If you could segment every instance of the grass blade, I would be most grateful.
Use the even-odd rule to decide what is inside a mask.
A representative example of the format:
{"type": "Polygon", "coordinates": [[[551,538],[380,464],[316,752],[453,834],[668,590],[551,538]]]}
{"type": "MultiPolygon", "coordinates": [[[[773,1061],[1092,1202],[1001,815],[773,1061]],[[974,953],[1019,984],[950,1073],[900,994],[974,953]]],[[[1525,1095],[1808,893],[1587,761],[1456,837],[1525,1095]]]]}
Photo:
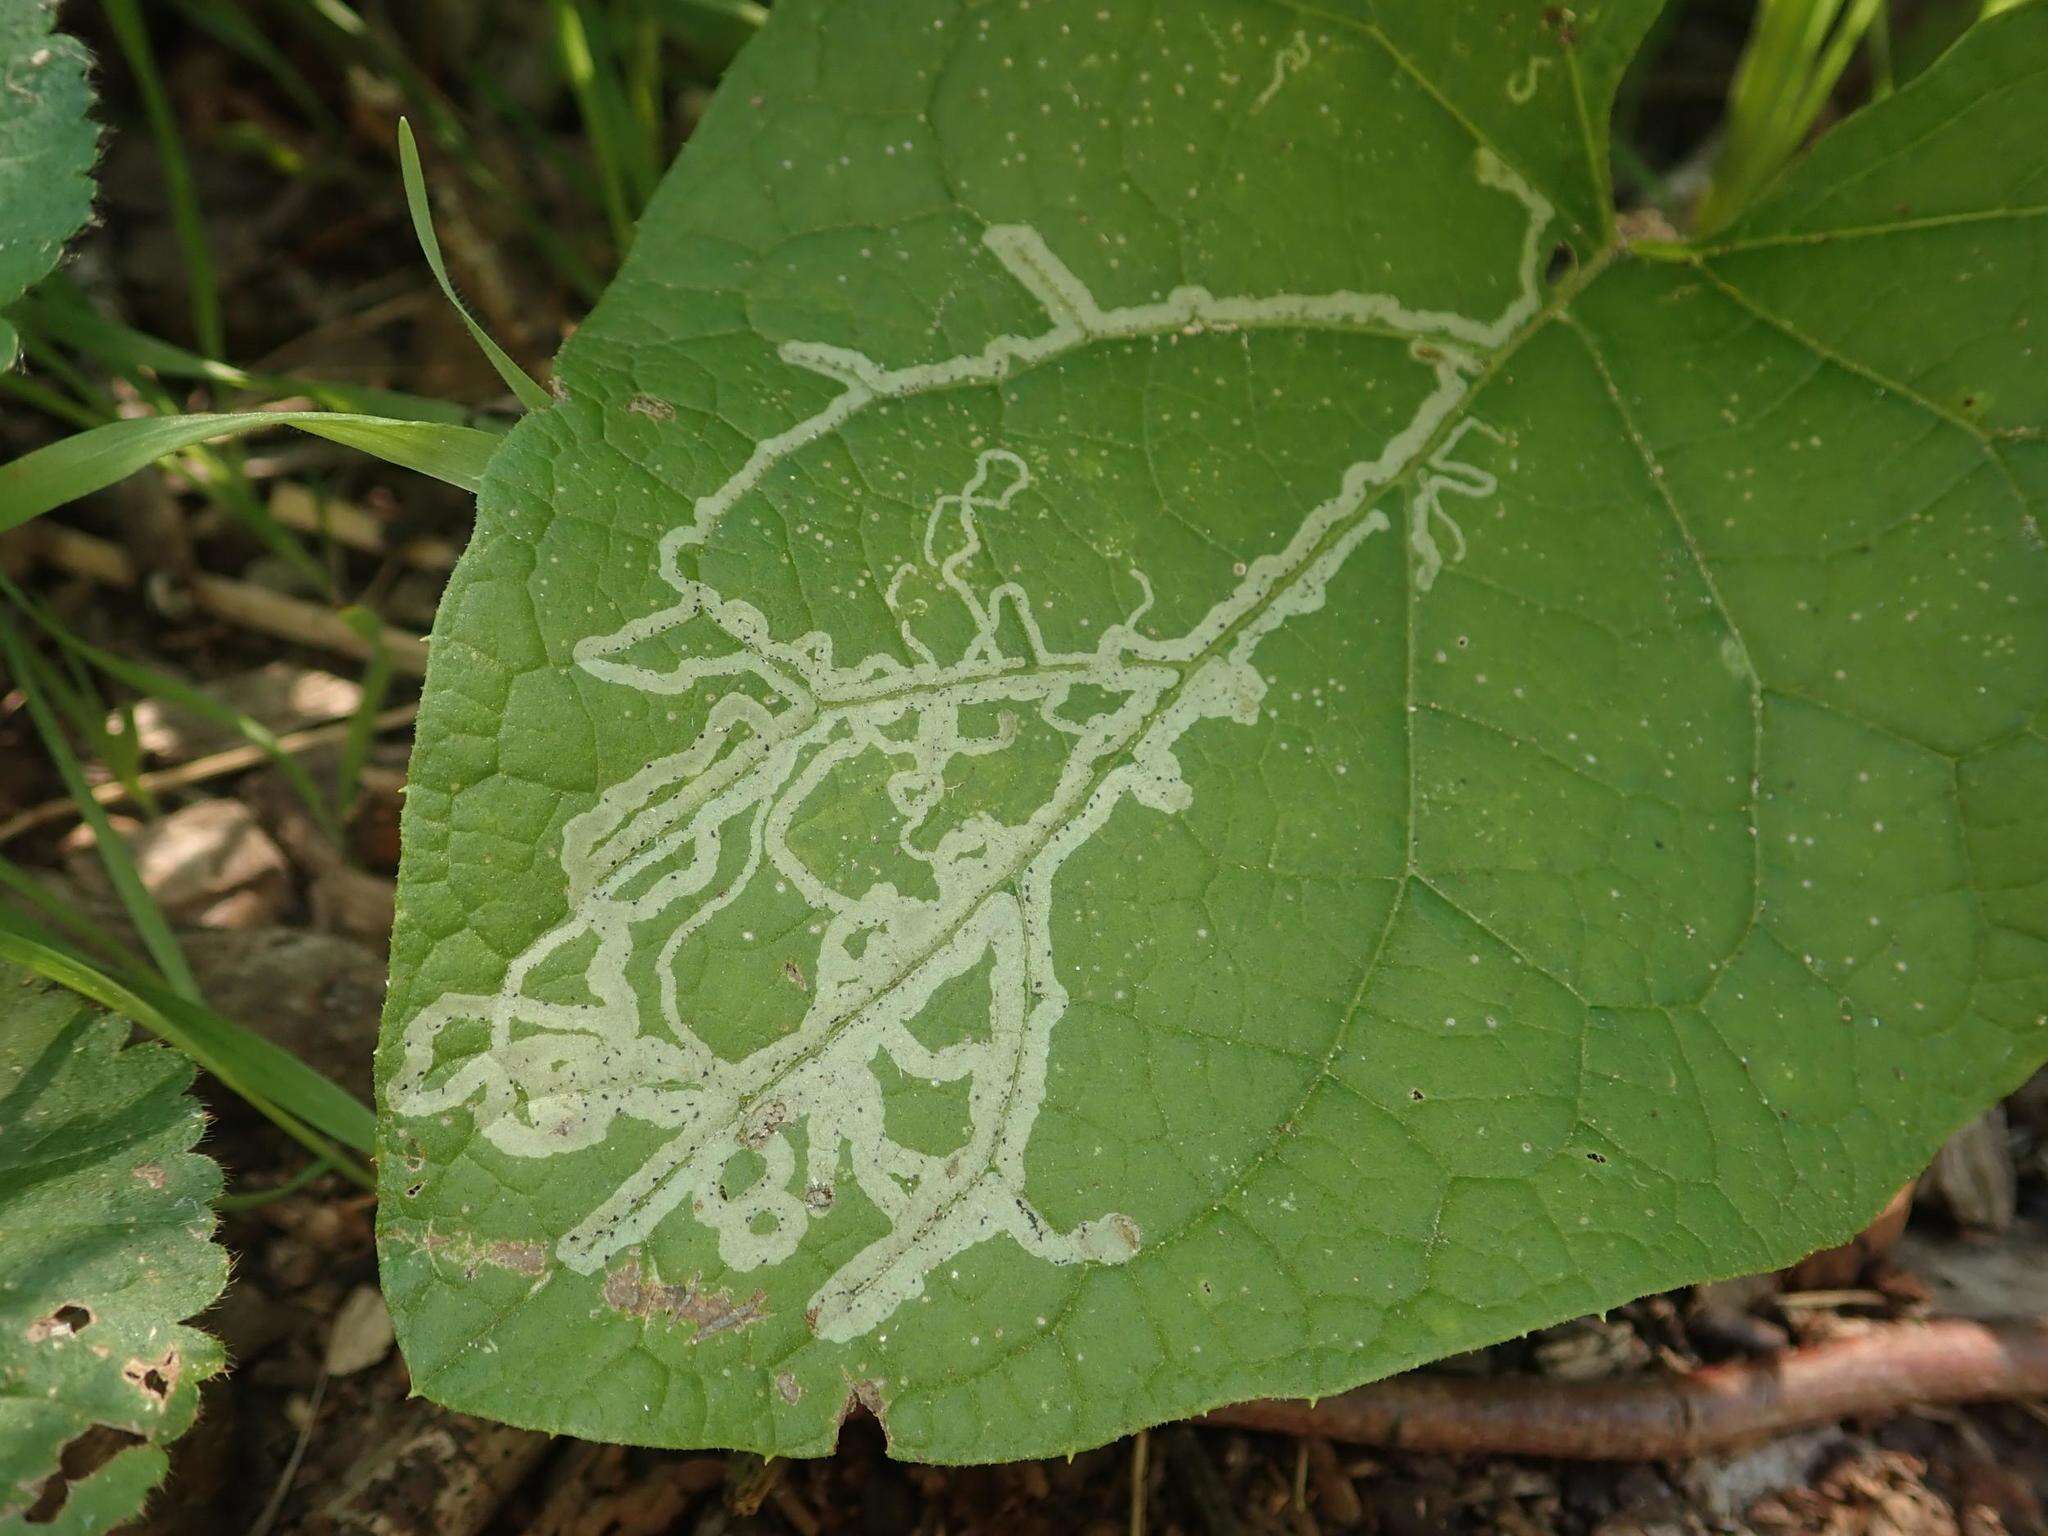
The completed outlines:
{"type": "Polygon", "coordinates": [[[362,1155],[375,1157],[377,1121],[369,1106],[290,1052],[207,1007],[165,992],[152,983],[137,979],[131,987],[157,1015],[181,1032],[187,1049],[221,1080],[254,1104],[271,1104],[362,1155]]]}
{"type": "Polygon", "coordinates": [[[117,967],[131,967],[139,963],[133,952],[103,925],[96,923],[46,888],[25,869],[4,856],[0,856],[0,889],[12,893],[16,899],[40,913],[82,949],[97,954],[102,961],[117,967]]]}
{"type": "Polygon", "coordinates": [[[424,120],[430,139],[454,158],[473,187],[493,205],[508,210],[558,275],[587,301],[594,302],[603,291],[603,281],[558,229],[488,166],[450,103],[412,62],[404,46],[393,37],[381,18],[375,26],[342,0],[289,0],[284,9],[301,25],[310,28],[328,50],[338,46],[374,73],[389,78],[424,120]]]}
{"type": "Polygon", "coordinates": [[[226,389],[272,396],[304,395],[324,409],[379,415],[398,419],[467,424],[475,414],[469,408],[453,402],[368,386],[250,371],[186,349],[113,320],[97,312],[63,273],[48,279],[10,309],[9,314],[28,331],[84,353],[110,371],[131,377],[145,370],[163,379],[184,379],[214,384],[226,389]]]}
{"type": "Polygon", "coordinates": [[[233,0],[174,0],[175,7],[191,22],[262,70],[279,87],[310,125],[322,133],[337,136],[343,131],[339,121],[311,84],[233,0]]]}
{"type": "MultiPolygon", "coordinates": [[[[43,412],[83,430],[88,430],[102,423],[104,419],[99,413],[44,385],[0,368],[0,390],[43,412]]],[[[4,321],[0,321],[0,332],[9,332],[4,321]]],[[[0,356],[5,356],[5,349],[0,347],[0,356]]]]}
{"type": "Polygon", "coordinates": [[[135,79],[147,120],[158,145],[175,233],[183,256],[195,337],[205,351],[218,356],[226,351],[216,276],[182,138],[155,63],[154,55],[137,0],[102,0],[105,15],[135,79]]]}
{"type": "Polygon", "coordinates": [[[458,297],[448,274],[433,226],[417,147],[409,122],[403,118],[398,122],[402,178],[413,225],[427,263],[445,295],[489,361],[516,397],[530,410],[547,410],[553,399],[493,340],[458,297]]]}
{"type": "Polygon", "coordinates": [[[595,49],[582,10],[570,0],[551,0],[559,62],[579,109],[598,174],[602,199],[620,260],[630,246],[637,210],[634,190],[629,190],[632,170],[625,141],[627,115],[622,90],[607,53],[595,49]]]}
{"type": "Polygon", "coordinates": [[[132,418],[108,423],[52,443],[0,468],[0,533],[61,505],[113,484],[161,458],[201,442],[287,426],[354,447],[402,467],[413,469],[473,492],[479,487],[486,463],[502,438],[477,428],[338,412],[310,411],[259,411],[132,418]]]}
{"type": "Polygon", "coordinates": [[[120,1014],[181,1050],[292,1137],[366,1187],[375,1187],[371,1172],[343,1148],[371,1157],[375,1155],[375,1118],[367,1106],[286,1050],[205,1008],[166,994],[149,983],[118,978],[58,943],[20,915],[0,907],[0,955],[120,1014]]]}
{"type": "Polygon", "coordinates": [[[177,994],[195,1001],[200,997],[197,983],[165,916],[140,879],[127,846],[92,793],[81,766],[64,734],[50,699],[51,689],[47,665],[21,638],[10,621],[0,615],[0,645],[43,744],[84,821],[94,834],[95,853],[154,964],[177,994]]]}
{"type": "Polygon", "coordinates": [[[284,777],[337,847],[343,839],[336,816],[296,756],[284,751],[275,734],[255,718],[224,705],[203,690],[159,670],[109,652],[71,633],[47,609],[0,573],[0,591],[53,640],[70,653],[143,696],[167,700],[233,732],[263,752],[284,777]]]}
{"type": "Polygon", "coordinates": [[[1695,213],[1696,233],[1705,236],[1728,223],[1759,198],[1796,154],[1838,84],[1847,65],[1882,11],[1882,0],[1763,0],[1730,88],[1724,141],[1709,186],[1695,213]]]}

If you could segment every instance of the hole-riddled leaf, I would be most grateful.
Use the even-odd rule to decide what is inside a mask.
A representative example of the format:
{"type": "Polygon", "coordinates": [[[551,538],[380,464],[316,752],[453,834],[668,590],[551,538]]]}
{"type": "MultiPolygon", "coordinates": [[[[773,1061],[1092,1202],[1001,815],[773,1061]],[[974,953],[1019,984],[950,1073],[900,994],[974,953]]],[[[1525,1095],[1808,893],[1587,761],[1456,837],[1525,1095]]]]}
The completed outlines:
{"type": "MultiPolygon", "coordinates": [[[[72,38],[52,31],[54,0],[6,0],[0,7],[0,310],[55,267],[64,243],[84,225],[90,212],[92,189],[90,173],[97,150],[97,132],[86,116],[91,102],[84,50],[72,38]]],[[[13,364],[19,342],[12,324],[0,317],[0,370],[13,364]]]]}
{"type": "Polygon", "coordinates": [[[198,1404],[198,1384],[224,1364],[218,1342],[181,1322],[214,1301],[227,1278],[227,1254],[211,1241],[220,1170],[192,1149],[205,1125],[198,1104],[185,1092],[194,1071],[183,1055],[153,1043],[122,1047],[130,1027],[9,965],[0,965],[0,1531],[102,1532],[130,1518],[167,1467],[163,1447],[189,1427],[198,1404]]]}
{"type": "Polygon", "coordinates": [[[2016,7],[1852,123],[1707,250],[1631,243],[1608,212],[1604,109],[1655,5],[1176,3],[780,3],[646,214],[627,267],[558,361],[563,399],[506,439],[439,622],[412,778],[382,1082],[384,1278],[417,1387],[462,1409],[599,1438],[818,1453],[856,1400],[882,1416],[898,1454],[948,1461],[1057,1453],[1236,1397],[1326,1392],[1672,1284],[1776,1266],[1857,1229],[1954,1126],[2041,1059],[2048,988],[2048,575],[2036,515],[2048,485],[2040,279],[2048,157],[2048,5],[2016,7]]]}

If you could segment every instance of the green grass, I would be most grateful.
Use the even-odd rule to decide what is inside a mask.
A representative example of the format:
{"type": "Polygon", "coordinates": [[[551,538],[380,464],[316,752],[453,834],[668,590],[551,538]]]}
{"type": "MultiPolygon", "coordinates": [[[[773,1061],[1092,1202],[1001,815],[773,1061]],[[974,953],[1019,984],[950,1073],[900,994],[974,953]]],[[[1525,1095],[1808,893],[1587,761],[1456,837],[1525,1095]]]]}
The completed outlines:
{"type": "Polygon", "coordinates": [[[1698,234],[1709,235],[1726,225],[1756,200],[1799,151],[1834,95],[1851,60],[1874,29],[1878,31],[1881,61],[1889,61],[1885,0],[1761,0],[1749,39],[1731,85],[1723,145],[1711,181],[1694,217],[1698,234]]]}
{"type": "Polygon", "coordinates": [[[226,353],[220,298],[216,275],[183,138],[162,83],[138,0],[102,0],[103,9],[120,50],[132,73],[150,130],[157,143],[176,238],[182,254],[194,336],[201,348],[217,356],[226,353]]]}

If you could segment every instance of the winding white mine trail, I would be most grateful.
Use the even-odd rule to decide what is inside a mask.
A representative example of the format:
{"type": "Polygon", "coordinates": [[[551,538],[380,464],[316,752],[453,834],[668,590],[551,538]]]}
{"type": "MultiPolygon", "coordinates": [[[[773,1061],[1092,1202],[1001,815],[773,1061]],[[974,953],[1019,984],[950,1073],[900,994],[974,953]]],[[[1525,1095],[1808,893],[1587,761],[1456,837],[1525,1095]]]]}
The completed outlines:
{"type": "Polygon", "coordinates": [[[1464,544],[1441,499],[1492,494],[1493,477],[1452,457],[1474,420],[1451,421],[1486,358],[1537,313],[1539,253],[1551,206],[1489,153],[1479,155],[1476,176],[1527,211],[1515,296],[1491,321],[1408,307],[1389,294],[1222,296],[1185,286],[1152,303],[1106,310],[1030,227],[991,227],[985,244],[1046,311],[1047,330],[997,337],[976,353],[893,370],[838,346],[789,342],[782,357],[843,386],[825,408],[767,439],[661,543],[661,571],[678,601],[576,647],[577,664],[595,676],[651,695],[715,694],[697,738],[611,787],[567,828],[561,857],[570,915],[515,958],[494,995],[445,995],[409,1020],[390,1104],[407,1117],[468,1111],[490,1144],[515,1156],[550,1157],[598,1145],[621,1113],[664,1130],[663,1144],[555,1246],[562,1265],[592,1274],[680,1208],[716,1234],[721,1261],[739,1271],[786,1261],[849,1177],[888,1225],[812,1296],[807,1314],[820,1337],[861,1337],[922,1291],[929,1272],[972,1245],[1004,1233],[1049,1263],[1123,1262],[1144,1243],[1136,1223],[1114,1212],[1058,1232],[1025,1198],[1025,1154],[1043,1098],[1051,1038],[1068,1005],[1054,959],[1053,914],[1058,872],[1126,800],[1171,815],[1192,803],[1175,751],[1189,727],[1209,718],[1256,726],[1264,685],[1252,662],[1260,642],[1289,620],[1320,608],[1328,584],[1360,541],[1391,527],[1372,497],[1411,470],[1405,520],[1423,588],[1464,544]],[[1151,592],[1088,651],[1052,650],[1020,584],[978,589],[970,578],[983,527],[1034,485],[1030,462],[1005,447],[981,451],[968,482],[933,499],[919,561],[898,568],[884,591],[911,660],[883,651],[842,666],[826,631],[780,639],[759,610],[688,575],[689,556],[776,466],[875,403],[992,384],[1094,343],[1175,333],[1308,327],[1411,337],[1410,355],[1434,380],[1409,421],[1305,514],[1287,546],[1242,568],[1234,588],[1185,634],[1166,640],[1139,633],[1151,592]],[[678,955],[759,877],[785,882],[814,913],[818,944],[805,1015],[794,1031],[738,1060],[721,1059],[693,1029],[675,981],[678,955]],[[884,787],[902,821],[897,848],[930,895],[908,896],[887,880],[853,893],[834,888],[791,849],[792,828],[834,771],[873,751],[893,765],[884,787]],[[1040,806],[1014,825],[978,810],[922,849],[913,840],[942,804],[949,763],[1011,749],[1026,712],[1067,739],[1065,763],[1040,806]],[[879,1051],[913,1079],[968,1083],[969,1139],[941,1156],[890,1139],[874,1062],[879,1051]],[[923,1045],[910,1027],[943,986],[986,970],[986,1028],[941,1049],[923,1045]],[[934,584],[960,605],[971,635],[958,656],[941,660],[914,631],[898,596],[912,579],[934,584]],[[646,1030],[627,967],[658,936],[661,1030],[646,1030]],[[591,1002],[548,1003],[528,994],[538,972],[579,966],[591,1002]],[[489,1049],[442,1063],[435,1040],[453,1024],[481,1021],[489,1027],[489,1049]],[[1063,711],[1082,686],[1115,702],[1080,720],[1063,711]],[[704,654],[682,654],[683,627],[720,640],[704,654]],[[964,726],[993,707],[1003,725],[979,737],[964,726]],[[666,636],[674,664],[637,664],[666,636]]]}

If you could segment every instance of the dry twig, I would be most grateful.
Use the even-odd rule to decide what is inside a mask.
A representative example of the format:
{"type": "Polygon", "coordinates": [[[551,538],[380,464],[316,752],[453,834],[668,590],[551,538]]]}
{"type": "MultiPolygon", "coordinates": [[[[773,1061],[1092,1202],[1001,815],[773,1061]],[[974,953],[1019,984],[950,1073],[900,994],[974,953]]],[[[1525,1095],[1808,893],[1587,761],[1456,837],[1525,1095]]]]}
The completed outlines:
{"type": "Polygon", "coordinates": [[[2048,1321],[1985,1323],[1945,1320],[1877,1326],[1857,1335],[1770,1357],[1709,1366],[1687,1375],[1573,1382],[1523,1378],[1474,1379],[1416,1374],[1397,1377],[1312,1404],[1296,1400],[1255,1401],[1221,1409],[1207,1416],[1208,1423],[1427,1452],[1605,1460],[1684,1459],[1792,1429],[1852,1417],[1893,1413],[1911,1404],[2025,1399],[2048,1396],[2048,1321]]]}
{"type": "MultiPolygon", "coordinates": [[[[254,584],[203,573],[193,573],[188,587],[198,608],[224,622],[296,643],[360,659],[369,658],[373,647],[331,607],[280,594],[254,584]]],[[[48,565],[105,586],[132,591],[142,580],[134,560],[117,544],[46,520],[34,529],[34,549],[48,565]]],[[[421,636],[386,627],[381,640],[393,669],[412,676],[424,675],[427,647],[421,636]]]]}
{"type": "Polygon", "coordinates": [[[554,1442],[545,1435],[457,1415],[416,1397],[402,1405],[390,1430],[376,1439],[345,1474],[331,1498],[300,1521],[285,1527],[294,1536],[472,1536],[482,1529],[554,1442]]]}
{"type": "Polygon", "coordinates": [[[345,547],[373,555],[396,558],[415,569],[443,574],[452,569],[461,549],[449,540],[427,537],[406,538],[393,548],[383,522],[352,503],[319,495],[304,485],[286,481],[273,488],[267,510],[279,523],[298,532],[326,536],[345,547]]]}
{"type": "MultiPolygon", "coordinates": [[[[135,781],[143,790],[151,792],[188,787],[252,768],[271,760],[272,751],[251,743],[138,775],[135,781]]],[[[46,801],[0,823],[0,846],[35,828],[76,813],[76,802],[68,796],[46,801]]],[[[276,752],[290,756],[344,740],[352,724],[345,719],[276,737],[276,752]]],[[[375,717],[375,728],[379,733],[411,723],[419,708],[414,702],[387,708],[375,717]]],[[[116,779],[93,786],[93,799],[102,806],[121,803],[131,797],[129,785],[116,779]]]]}

